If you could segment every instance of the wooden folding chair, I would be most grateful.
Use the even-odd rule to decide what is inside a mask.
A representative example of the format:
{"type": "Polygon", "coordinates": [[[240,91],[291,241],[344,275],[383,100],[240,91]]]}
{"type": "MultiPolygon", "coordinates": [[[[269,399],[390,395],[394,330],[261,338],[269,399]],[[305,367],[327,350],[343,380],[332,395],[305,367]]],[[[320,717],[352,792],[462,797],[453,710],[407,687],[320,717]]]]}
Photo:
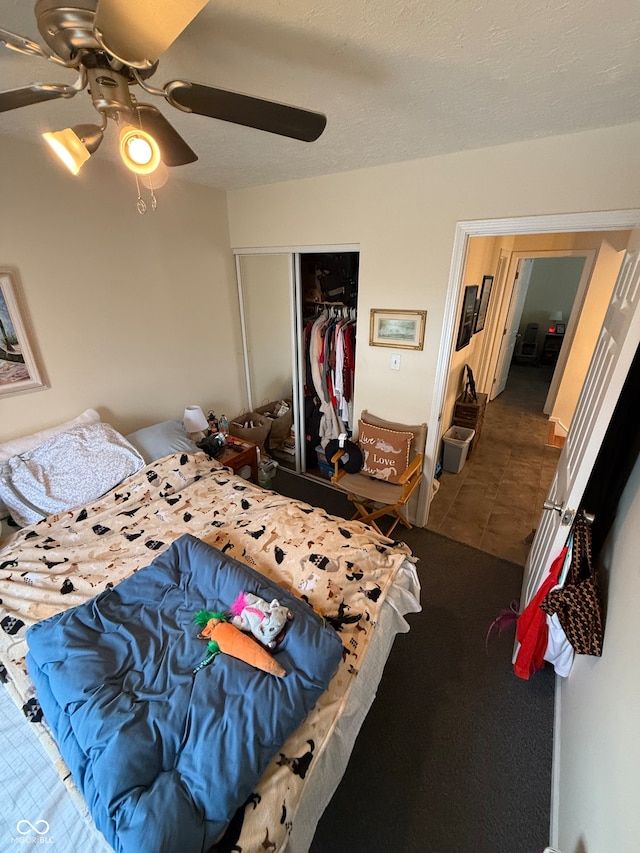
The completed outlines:
{"type": "MultiPolygon", "coordinates": [[[[416,490],[423,476],[423,467],[427,428],[425,423],[411,426],[382,419],[363,410],[360,418],[366,424],[400,432],[408,432],[413,434],[410,445],[408,467],[396,484],[372,477],[365,473],[347,473],[340,465],[340,459],[344,452],[340,450],[330,460],[334,467],[334,472],[331,479],[333,485],[345,492],[356,509],[353,519],[359,519],[371,526],[383,535],[389,537],[400,521],[408,530],[412,527],[404,513],[404,507],[416,490]],[[377,521],[386,515],[392,516],[392,523],[385,533],[380,527],[377,521]]],[[[353,438],[355,444],[358,438],[353,438]]]]}

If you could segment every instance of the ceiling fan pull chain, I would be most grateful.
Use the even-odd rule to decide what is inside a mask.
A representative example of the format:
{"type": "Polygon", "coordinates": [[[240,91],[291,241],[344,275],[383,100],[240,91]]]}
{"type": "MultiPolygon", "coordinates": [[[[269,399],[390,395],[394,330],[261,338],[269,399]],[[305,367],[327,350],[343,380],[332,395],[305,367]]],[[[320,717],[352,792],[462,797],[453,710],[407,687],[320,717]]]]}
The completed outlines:
{"type": "Polygon", "coordinates": [[[138,197],[137,200],[137,209],[140,215],[145,215],[147,208],[147,206],[143,199],[141,195],[139,179],[136,173],[135,177],[138,197]]]}
{"type": "MultiPolygon", "coordinates": [[[[147,185],[150,191],[151,203],[151,208],[154,212],[157,208],[157,199],[155,195],[152,181],[154,176],[150,173],[147,177],[148,183],[147,185]]],[[[138,176],[136,173],[136,182],[138,193],[138,211],[142,214],[146,213],[147,207],[141,196],[140,185],[138,176]]],[[[136,109],[139,127],[141,131],[144,130],[140,105],[136,102],[136,109]]]]}

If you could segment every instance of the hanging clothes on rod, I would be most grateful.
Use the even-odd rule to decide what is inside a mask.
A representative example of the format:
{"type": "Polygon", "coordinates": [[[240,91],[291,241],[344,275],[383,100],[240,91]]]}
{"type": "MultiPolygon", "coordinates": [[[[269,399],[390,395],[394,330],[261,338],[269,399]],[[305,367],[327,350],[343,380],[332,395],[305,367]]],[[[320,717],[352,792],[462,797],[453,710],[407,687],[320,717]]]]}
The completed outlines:
{"type": "Polygon", "coordinates": [[[355,311],[347,306],[334,304],[326,305],[321,306],[315,319],[307,321],[305,328],[306,369],[305,392],[318,398],[321,415],[319,429],[319,443],[323,448],[329,440],[337,438],[343,432],[351,433],[353,417],[353,403],[352,399],[355,367],[355,311]]]}
{"type": "Polygon", "coordinates": [[[334,405],[349,434],[353,431],[353,381],[355,370],[355,336],[356,328],[355,319],[351,319],[351,309],[345,308],[335,326],[334,337],[334,348],[335,358],[330,360],[329,366],[333,371],[334,405]]]}

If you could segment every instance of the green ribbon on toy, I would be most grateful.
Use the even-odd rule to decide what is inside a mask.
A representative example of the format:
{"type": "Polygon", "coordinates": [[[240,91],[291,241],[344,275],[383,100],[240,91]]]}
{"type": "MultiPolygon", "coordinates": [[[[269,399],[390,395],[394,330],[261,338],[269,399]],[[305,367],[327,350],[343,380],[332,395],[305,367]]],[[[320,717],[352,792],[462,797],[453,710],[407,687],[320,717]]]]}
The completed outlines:
{"type": "Polygon", "coordinates": [[[193,675],[199,671],[208,665],[220,652],[219,646],[217,642],[210,640],[207,646],[209,653],[205,659],[193,670],[193,675]]]}
{"type": "MultiPolygon", "coordinates": [[[[194,621],[199,627],[204,628],[212,618],[222,621],[229,621],[229,615],[225,613],[205,610],[200,610],[195,614],[194,621]]],[[[209,640],[207,647],[209,653],[201,663],[192,671],[194,675],[209,664],[220,652],[218,643],[213,640],[209,640]]]]}
{"type": "Polygon", "coordinates": [[[229,621],[229,614],[224,612],[219,612],[203,610],[199,610],[195,615],[194,620],[197,625],[201,627],[205,627],[211,619],[216,619],[222,621],[229,621]]]}

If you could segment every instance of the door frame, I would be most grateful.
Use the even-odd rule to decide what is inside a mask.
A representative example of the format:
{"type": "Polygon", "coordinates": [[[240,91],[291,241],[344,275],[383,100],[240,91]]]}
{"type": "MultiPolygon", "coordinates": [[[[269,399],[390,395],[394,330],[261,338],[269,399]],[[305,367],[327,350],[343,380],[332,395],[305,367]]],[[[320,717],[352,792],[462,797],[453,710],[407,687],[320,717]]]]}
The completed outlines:
{"type": "MultiPolygon", "coordinates": [[[[469,241],[470,237],[489,237],[597,231],[631,230],[640,226],[640,209],[621,210],[514,217],[483,220],[462,220],[456,223],[448,285],[434,386],[433,402],[428,426],[425,474],[428,482],[432,481],[439,456],[441,427],[457,326],[457,308],[463,283],[469,241]]],[[[420,497],[416,520],[417,525],[426,526],[432,489],[424,489],[420,497]]]]}

